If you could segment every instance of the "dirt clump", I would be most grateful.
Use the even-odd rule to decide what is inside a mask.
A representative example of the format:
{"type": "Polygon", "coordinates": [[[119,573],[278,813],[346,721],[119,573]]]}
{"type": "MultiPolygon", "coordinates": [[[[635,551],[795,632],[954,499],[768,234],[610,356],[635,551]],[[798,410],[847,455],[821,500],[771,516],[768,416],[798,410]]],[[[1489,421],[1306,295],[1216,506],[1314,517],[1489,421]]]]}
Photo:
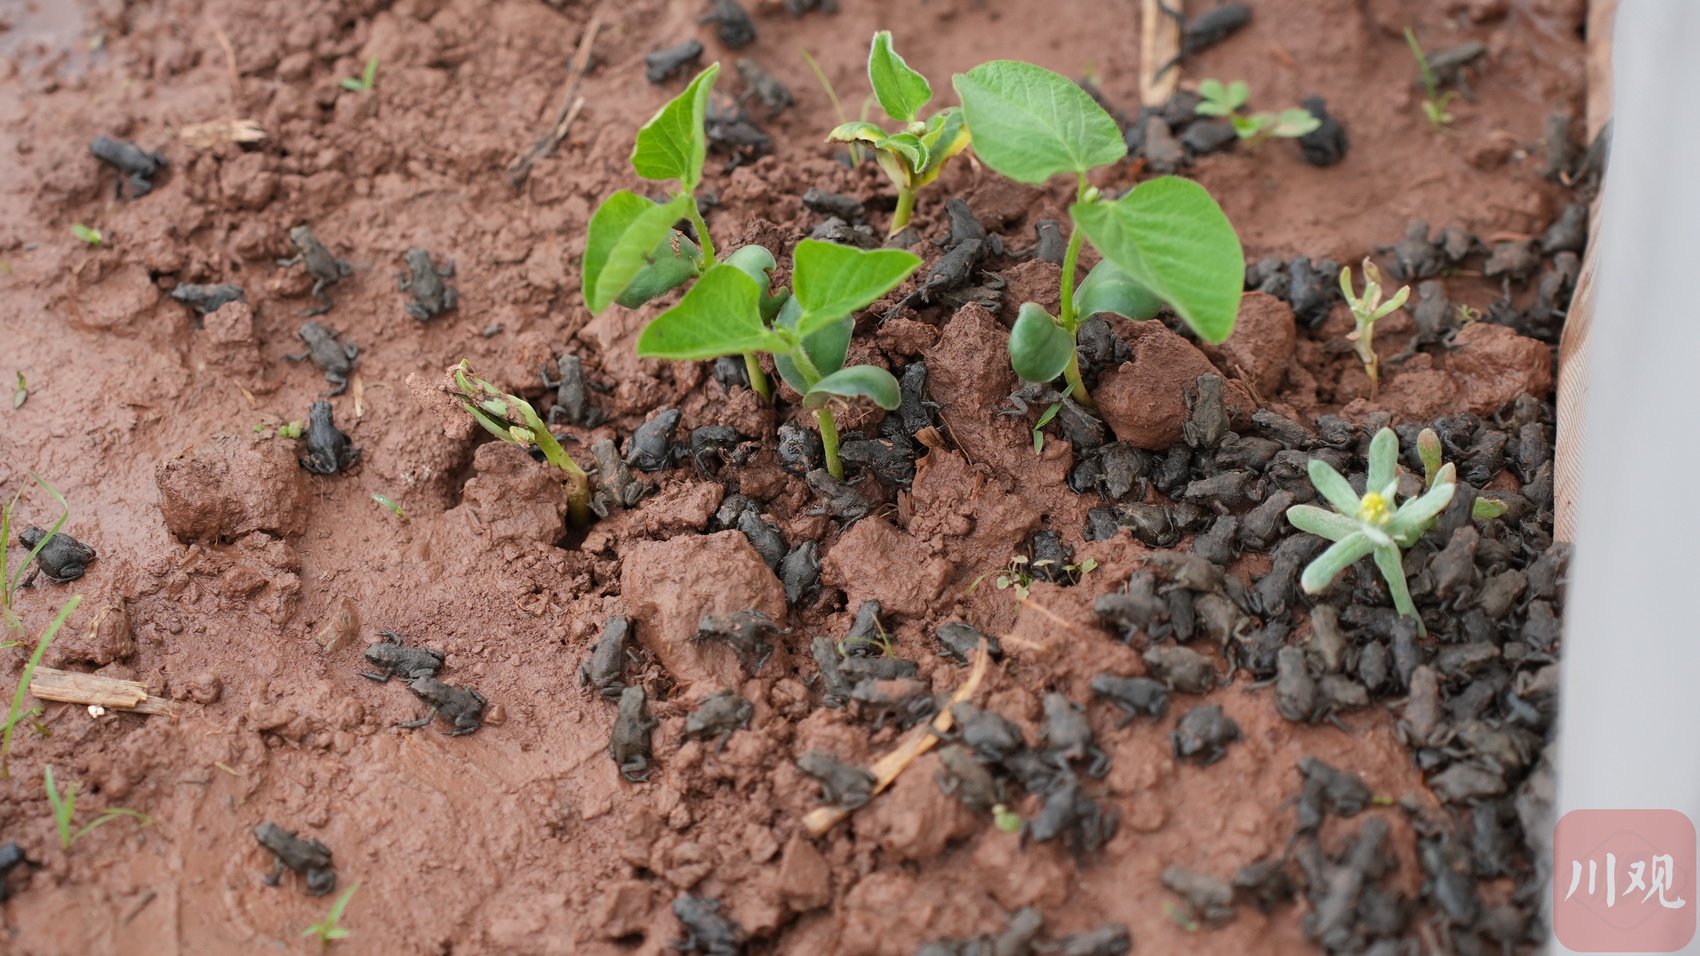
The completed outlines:
{"type": "Polygon", "coordinates": [[[782,624],[787,608],[783,587],[741,531],[730,530],[706,535],[684,535],[661,541],[646,540],[634,543],[623,551],[620,590],[639,641],[678,682],[697,685],[701,694],[738,687],[743,679],[738,660],[723,643],[697,643],[696,637],[705,616],[757,611],[782,624]]]}
{"type": "Polygon", "coordinates": [[[188,451],[162,461],[154,471],[161,512],[168,530],[182,540],[229,540],[260,530],[287,537],[302,534],[307,526],[308,482],[291,443],[284,440],[220,435],[188,451]]]}
{"type": "MultiPolygon", "coordinates": [[[[1103,373],[1094,396],[1101,414],[1118,439],[1147,450],[1163,451],[1181,440],[1183,427],[1190,415],[1183,396],[1200,375],[1222,374],[1196,346],[1156,321],[1117,324],[1133,353],[1133,360],[1103,373]]],[[[1224,397],[1235,421],[1247,420],[1256,406],[1243,383],[1232,380],[1225,383],[1224,397]]]]}

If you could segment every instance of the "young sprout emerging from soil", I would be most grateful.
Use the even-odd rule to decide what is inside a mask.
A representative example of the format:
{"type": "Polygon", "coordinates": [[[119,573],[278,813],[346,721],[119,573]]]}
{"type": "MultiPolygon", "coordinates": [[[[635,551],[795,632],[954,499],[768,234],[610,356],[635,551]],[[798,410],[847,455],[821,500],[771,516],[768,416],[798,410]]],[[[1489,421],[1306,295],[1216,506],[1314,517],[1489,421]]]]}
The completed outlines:
{"type": "Polygon", "coordinates": [[[1427,119],[1435,129],[1442,129],[1454,122],[1455,118],[1446,108],[1451,101],[1459,95],[1456,91],[1448,91],[1443,94],[1438,90],[1438,81],[1426,55],[1420,46],[1411,28],[1407,27],[1404,31],[1404,36],[1418,64],[1426,96],[1421,105],[1427,119]]]}
{"type": "Polygon", "coordinates": [[[1424,628],[1409,594],[1402,565],[1402,550],[1414,544],[1451,500],[1456,489],[1454,465],[1440,465],[1428,490],[1396,507],[1398,439],[1391,428],[1382,428],[1371,441],[1366,491],[1360,498],[1337,471],[1321,459],[1311,459],[1308,472],[1313,486],[1336,509],[1332,512],[1312,505],[1295,505],[1286,512],[1291,525],[1335,542],[1306,568],[1299,581],[1307,595],[1322,591],[1340,572],[1371,553],[1393,597],[1398,614],[1415,619],[1420,631],[1424,628]]]}
{"type": "Polygon", "coordinates": [[[373,493],[372,498],[386,508],[399,518],[405,519],[405,515],[401,506],[391,499],[381,494],[373,493]]]}
{"type": "Polygon", "coordinates": [[[768,272],[776,265],[770,253],[758,246],[747,246],[705,273],[676,306],[657,317],[643,332],[636,347],[638,356],[677,360],[703,360],[726,355],[772,353],[781,378],[801,395],[804,406],[814,414],[821,433],[828,471],[836,478],[844,478],[832,402],[866,397],[888,411],[902,403],[898,381],[885,369],[870,365],[844,367],[854,326],[853,314],[886,294],[921,264],[920,258],[904,250],[866,250],[815,240],[802,240],[793,251],[792,290],[770,296],[768,272]],[[770,324],[765,319],[771,303],[782,302],[770,324]]]}
{"type": "Polygon", "coordinates": [[[47,629],[43,633],[20,676],[3,729],[0,733],[0,779],[9,778],[9,759],[14,729],[19,722],[26,719],[32,719],[40,713],[39,707],[25,713],[22,709],[30,682],[47,648],[60,628],[80,603],[82,597],[78,594],[70,599],[47,629]]]}
{"type": "Polygon", "coordinates": [[[71,231],[74,237],[90,245],[95,246],[100,246],[104,238],[101,231],[80,223],[74,223],[71,227],[71,231]]]}
{"type": "Polygon", "coordinates": [[[78,788],[74,781],[67,783],[62,793],[57,789],[51,765],[44,769],[44,782],[48,799],[52,808],[59,835],[62,851],[69,851],[73,844],[94,829],[119,818],[130,817],[139,820],[142,827],[150,826],[153,821],[149,816],[138,811],[126,808],[116,807],[105,809],[92,821],[74,832],[71,828],[74,815],[78,788]]]}
{"type": "Polygon", "coordinates": [[[339,82],[343,88],[352,92],[367,92],[373,89],[375,84],[375,78],[379,62],[379,57],[372,57],[366,62],[362,75],[357,78],[344,78],[339,82]]]}
{"type": "MultiPolygon", "coordinates": [[[[590,220],[582,271],[583,297],[592,314],[601,314],[611,303],[634,309],[707,273],[717,265],[715,247],[694,195],[701,182],[707,142],[705,126],[709,97],[721,67],[718,61],[702,71],[680,95],[667,103],[638,133],[630,161],[637,175],[655,181],[677,180],[681,189],[662,204],[627,190],[619,190],[603,201],[590,220]],[[672,226],[682,218],[690,221],[700,246],[672,226]]],[[[743,354],[751,387],[764,398],[771,398],[771,388],[752,350],[743,354]]],[[[761,247],[752,247],[765,255],[766,268],[773,268],[773,256],[761,247]]],[[[770,320],[779,306],[776,299],[763,317],[770,320]]]]}
{"type": "Polygon", "coordinates": [[[345,891],[333,904],[325,917],[320,923],[312,924],[301,933],[303,937],[317,936],[322,949],[333,941],[346,938],[350,935],[349,931],[340,927],[339,922],[352,897],[362,884],[358,881],[345,891]]]}
{"type": "Polygon", "coordinates": [[[9,564],[10,553],[9,543],[14,540],[13,521],[21,492],[0,508],[0,618],[9,630],[24,634],[24,627],[12,607],[16,592],[22,585],[25,573],[38,554],[52,539],[68,519],[70,512],[68,504],[62,495],[31,471],[31,478],[60,502],[63,511],[48,534],[38,541],[22,562],[14,570],[9,564]]]}
{"type": "Polygon", "coordinates": [[[526,449],[535,444],[542,450],[548,463],[566,472],[569,489],[569,521],[576,526],[587,525],[590,519],[588,476],[564,450],[531,405],[519,397],[505,393],[490,383],[475,376],[467,360],[463,361],[448,370],[450,392],[473,418],[489,432],[504,441],[526,449]]]}
{"type": "Polygon", "coordinates": [[[1212,78],[1201,82],[1199,92],[1203,100],[1196,108],[1196,115],[1227,118],[1241,139],[1252,145],[1269,138],[1299,138],[1317,129],[1322,122],[1304,108],[1291,108],[1277,113],[1259,112],[1246,115],[1238,112],[1248,101],[1249,89],[1245,81],[1235,81],[1225,85],[1219,80],[1212,78]]]}
{"type": "Polygon", "coordinates": [[[969,146],[969,134],[964,124],[962,111],[954,107],[943,108],[924,121],[919,116],[932,97],[932,87],[925,77],[913,69],[893,50],[891,31],[881,31],[873,37],[868,60],[868,74],[873,91],[884,112],[903,127],[899,132],[889,134],[876,124],[863,121],[844,122],[829,134],[829,140],[854,143],[866,142],[875,150],[878,163],[898,189],[898,200],[888,232],[894,236],[908,225],[918,190],[936,179],[947,160],[969,146]]]}
{"type": "Polygon", "coordinates": [[[14,393],[13,398],[14,409],[19,408],[24,404],[28,397],[28,391],[27,382],[24,375],[21,371],[16,373],[17,383],[14,393]]]}
{"type": "Polygon", "coordinates": [[[1052,316],[1032,301],[1022,304],[1008,344],[1012,366],[1027,381],[1045,383],[1064,375],[1076,403],[1093,406],[1080,375],[1075,337],[1079,325],[1096,313],[1113,313],[1134,320],[1151,318],[1165,302],[1204,340],[1219,344],[1233,329],[1243,283],[1244,259],[1237,235],[1219,205],[1197,183],[1174,177],[1155,178],[1112,201],[1086,181],[1089,171],[1121,160],[1128,151],[1115,120],[1072,80],[1032,64],[994,60],[952,77],[978,158],[995,171],[1022,183],[1043,184],[1058,174],[1076,178],[1076,201],[1069,210],[1075,228],[1066,249],[1061,278],[1059,315],[1052,316]],[[1076,288],[1075,280],[1083,243],[1087,238],[1104,258],[1076,288]]]}
{"type": "MultiPolygon", "coordinates": [[[[1442,467],[1442,455],[1443,447],[1439,436],[1432,429],[1426,428],[1419,433],[1417,441],[1417,451],[1425,472],[1425,488],[1432,488],[1439,477],[1442,467]]],[[[1509,510],[1505,503],[1484,497],[1477,497],[1472,504],[1472,517],[1476,519],[1489,520],[1502,516],[1509,510]]]]}
{"type": "Polygon", "coordinates": [[[1365,286],[1362,296],[1355,294],[1349,266],[1341,268],[1340,282],[1343,295],[1353,314],[1356,329],[1346,337],[1352,342],[1370,380],[1372,399],[1379,391],[1379,359],[1373,347],[1373,330],[1375,322],[1402,307],[1409,297],[1410,286],[1403,286],[1384,304],[1379,270],[1367,256],[1363,262],[1365,286]]]}
{"type": "MultiPolygon", "coordinates": [[[[824,90],[834,110],[841,127],[850,121],[831,82],[810,52],[804,48],[801,54],[824,90]]],[[[863,148],[859,142],[853,141],[848,144],[852,167],[859,166],[864,158],[863,148]]],[[[871,96],[864,101],[860,119],[865,121],[873,98],[871,96]]]]}

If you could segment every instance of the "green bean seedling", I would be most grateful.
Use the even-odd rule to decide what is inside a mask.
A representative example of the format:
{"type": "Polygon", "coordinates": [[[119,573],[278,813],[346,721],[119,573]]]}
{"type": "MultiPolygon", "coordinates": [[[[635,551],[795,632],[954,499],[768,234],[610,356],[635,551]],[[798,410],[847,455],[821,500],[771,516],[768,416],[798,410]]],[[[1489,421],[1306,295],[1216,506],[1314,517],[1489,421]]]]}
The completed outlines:
{"type": "Polygon", "coordinates": [[[1239,111],[1248,101],[1249,89],[1244,80],[1225,84],[1211,77],[1200,82],[1199,93],[1203,99],[1195,109],[1196,115],[1226,118],[1233,127],[1239,138],[1252,145],[1269,138],[1298,138],[1316,130],[1322,122],[1303,108],[1289,108],[1278,113],[1266,112],[1244,114],[1239,111]]]}
{"type": "Polygon", "coordinates": [[[464,360],[447,370],[450,394],[460,402],[461,407],[489,432],[505,442],[524,448],[535,445],[542,450],[547,462],[565,472],[568,486],[568,520],[575,526],[587,525],[590,520],[588,475],[565,451],[530,404],[519,397],[505,393],[490,383],[475,376],[468,361],[464,360]]]}
{"type": "Polygon", "coordinates": [[[946,107],[921,120],[921,113],[931,99],[933,90],[926,77],[913,69],[893,50],[891,31],[880,31],[874,35],[869,51],[868,72],[870,83],[883,111],[902,128],[893,134],[872,123],[864,121],[843,122],[829,134],[828,140],[868,144],[875,152],[878,163],[898,190],[897,204],[888,231],[893,236],[908,226],[918,190],[935,180],[948,160],[969,146],[970,137],[959,108],[946,107]]]}
{"type": "Polygon", "coordinates": [[[988,168],[1019,182],[1040,185],[1060,174],[1076,180],[1076,201],[1069,209],[1074,228],[1066,250],[1060,282],[1060,311],[1055,317],[1035,302],[1022,303],[1008,342],[1012,367],[1025,380],[1044,384],[1064,375],[1076,403],[1093,406],[1080,374],[1076,344],[1077,328],[1095,313],[1111,313],[1136,320],[1154,317],[1165,302],[1204,340],[1219,344],[1233,329],[1243,284],[1244,259],[1237,235],[1216,201],[1199,184],[1175,177],[1153,178],[1113,201],[1086,180],[1089,171],[1121,161],[1128,151],[1115,120],[1072,80],[1032,64],[1005,60],[987,62],[953,78],[977,156],[988,168]],[[1076,288],[1075,283],[1083,242],[1089,238],[1103,259],[1076,288]]]}

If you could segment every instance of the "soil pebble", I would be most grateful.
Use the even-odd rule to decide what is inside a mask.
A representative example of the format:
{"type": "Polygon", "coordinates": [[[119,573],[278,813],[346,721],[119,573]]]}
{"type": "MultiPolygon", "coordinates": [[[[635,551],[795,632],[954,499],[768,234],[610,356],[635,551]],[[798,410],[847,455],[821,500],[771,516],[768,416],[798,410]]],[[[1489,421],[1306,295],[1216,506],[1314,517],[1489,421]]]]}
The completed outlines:
{"type": "Polygon", "coordinates": [[[161,461],[155,473],[161,512],[168,530],[182,540],[229,540],[258,530],[284,536],[300,535],[305,529],[308,503],[307,480],[288,441],[220,435],[180,455],[161,461]]]}

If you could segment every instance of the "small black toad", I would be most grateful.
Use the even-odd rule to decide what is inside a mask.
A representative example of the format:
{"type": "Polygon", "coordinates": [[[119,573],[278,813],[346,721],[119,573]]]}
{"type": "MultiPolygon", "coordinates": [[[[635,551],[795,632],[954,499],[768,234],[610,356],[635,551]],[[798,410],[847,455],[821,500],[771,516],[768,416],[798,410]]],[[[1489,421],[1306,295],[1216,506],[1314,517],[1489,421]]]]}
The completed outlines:
{"type": "Polygon", "coordinates": [[[1125,677],[1103,672],[1092,679],[1091,688],[1095,695],[1106,699],[1123,710],[1123,717],[1117,726],[1124,726],[1131,721],[1136,714],[1145,713],[1154,721],[1165,715],[1168,704],[1168,689],[1162,682],[1144,677],[1125,677]]]}
{"type": "Polygon", "coordinates": [[[364,655],[367,662],[379,670],[375,672],[361,671],[361,675],[380,682],[388,682],[392,676],[400,676],[408,680],[424,677],[435,677],[444,664],[444,655],[436,650],[406,646],[402,637],[394,631],[386,629],[380,631],[382,639],[370,645],[364,655]]]}
{"type": "Polygon", "coordinates": [[[1194,758],[1202,766],[1207,766],[1225,755],[1227,745],[1241,737],[1239,725],[1224,714],[1219,703],[1196,707],[1182,717],[1170,735],[1174,754],[1177,758],[1194,758]]]}
{"type": "Polygon", "coordinates": [[[435,265],[429,252],[419,248],[412,248],[404,255],[408,271],[397,274],[399,291],[412,291],[413,301],[405,305],[405,311],[421,323],[445,311],[454,310],[458,303],[458,291],[442,281],[456,274],[454,260],[449,260],[445,267],[439,268],[435,265]]]}
{"type": "Polygon", "coordinates": [[[740,57],[736,62],[736,68],[747,85],[746,97],[753,95],[767,107],[769,119],[793,105],[794,97],[789,88],[753,60],[740,57]]]}
{"type": "Polygon", "coordinates": [[[1114,836],[1119,818],[1113,809],[1107,810],[1085,794],[1073,773],[1064,773],[1058,776],[1044,796],[1044,802],[1039,814],[1023,825],[1023,834],[1041,843],[1062,836],[1077,856],[1095,852],[1102,847],[1114,836]]]}
{"type": "Polygon", "coordinates": [[[169,294],[171,298],[194,309],[202,315],[210,314],[228,303],[245,300],[244,290],[240,285],[230,284],[208,285],[179,283],[169,294]]]}
{"type": "Polygon", "coordinates": [[[987,812],[1004,801],[1001,790],[988,768],[967,749],[959,745],[951,744],[940,749],[939,756],[943,769],[936,777],[941,787],[946,793],[954,793],[969,810],[977,812],[987,812]]]}
{"type": "Polygon", "coordinates": [[[334,304],[324,290],[352,273],[352,266],[345,260],[335,257],[316,237],[308,225],[294,227],[289,234],[290,240],[299,252],[291,259],[277,260],[277,265],[287,268],[299,263],[304,264],[309,275],[315,280],[311,293],[321,303],[319,307],[299,312],[303,316],[312,316],[326,313],[334,304]]]}
{"type": "Polygon", "coordinates": [[[829,754],[817,751],[809,751],[796,761],[798,769],[821,784],[822,788],[821,802],[847,810],[862,806],[870,800],[876,779],[872,773],[863,767],[842,763],[829,754]]]}
{"type": "Polygon", "coordinates": [[[983,710],[965,701],[951,705],[950,712],[959,729],[954,735],[980,759],[988,763],[998,763],[1025,746],[1024,736],[1018,727],[999,713],[983,710]]]}
{"type": "Polygon", "coordinates": [[[755,25],[744,7],[736,0],[713,0],[714,9],[711,13],[698,19],[698,23],[715,23],[718,39],[730,49],[738,49],[754,41],[757,34],[755,25]]]}
{"type": "Polygon", "coordinates": [[[1053,953],[1057,956],[1125,956],[1132,948],[1131,936],[1123,924],[1107,924],[1096,930],[1082,934],[1070,934],[1057,941],[1053,953]]]}
{"type": "Polygon", "coordinates": [[[1070,761],[1084,760],[1089,762],[1087,773],[1092,777],[1101,778],[1109,771],[1110,757],[1096,745],[1083,706],[1054,691],[1045,695],[1042,702],[1045,718],[1042,735],[1049,749],[1049,756],[1065,769],[1070,761]]]}
{"type": "Polygon", "coordinates": [[[0,902],[7,900],[11,895],[9,883],[12,871],[22,865],[41,866],[33,861],[29,860],[23,848],[17,842],[10,842],[0,847],[0,902]]]}
{"type": "Polygon", "coordinates": [[[1179,22],[1182,32],[1181,50],[1175,57],[1157,71],[1155,76],[1160,77],[1187,57],[1219,44],[1248,23],[1251,17],[1251,8],[1245,3],[1229,2],[1220,4],[1190,20],[1179,10],[1160,3],[1159,9],[1173,17],[1179,22]]]}
{"type": "Polygon", "coordinates": [[[620,697],[625,689],[623,674],[628,655],[628,640],[631,633],[631,623],[628,617],[616,616],[608,619],[604,627],[602,637],[595,645],[590,656],[580,668],[581,685],[593,686],[602,697],[612,700],[620,697]]]}
{"type": "Polygon", "coordinates": [[[818,590],[821,568],[817,543],[813,541],[804,541],[784,556],[777,570],[789,605],[795,605],[818,590]]]}
{"type": "Polygon", "coordinates": [[[431,676],[414,678],[409,684],[409,688],[417,698],[429,705],[429,712],[418,720],[397,724],[404,728],[416,728],[426,726],[434,716],[440,716],[454,725],[454,730],[444,732],[450,736],[459,736],[473,733],[481,727],[487,700],[475,690],[445,683],[431,676]]]}
{"type": "Polygon", "coordinates": [[[132,142],[101,136],[90,143],[90,151],[97,159],[114,167],[127,178],[119,181],[116,195],[123,198],[125,182],[129,184],[130,198],[140,198],[150,193],[154,187],[152,177],[169,164],[166,158],[160,151],[144,151],[132,142]]]}
{"type": "MultiPolygon", "coordinates": [[[[28,526],[20,532],[17,539],[19,545],[32,550],[41,545],[40,550],[35,553],[36,568],[54,582],[66,583],[81,579],[85,573],[85,565],[97,558],[96,551],[64,532],[51,533],[35,526],[28,526]]],[[[26,586],[33,582],[35,571],[23,582],[26,586]]]]}
{"type": "Polygon", "coordinates": [[[648,713],[646,696],[642,686],[627,686],[620,695],[617,716],[611,731],[610,742],[610,754],[616,763],[623,778],[630,782],[645,782],[654,770],[651,746],[651,731],[660,723],[648,713]]]}
{"type": "Polygon", "coordinates": [[[917,679],[904,677],[887,679],[871,678],[859,681],[852,690],[851,699],[857,702],[860,716],[864,719],[873,718],[877,729],[884,726],[887,719],[895,719],[899,727],[906,728],[936,713],[937,705],[931,693],[930,685],[917,679]]]}
{"type": "Polygon", "coordinates": [[[357,345],[338,341],[337,333],[327,327],[315,322],[306,322],[298,331],[298,336],[307,346],[307,352],[285,356],[287,360],[297,362],[310,358],[323,373],[326,380],[334,384],[335,388],[322,394],[327,397],[339,395],[345,391],[356,360],[360,351],[357,345]]]}
{"type": "Polygon", "coordinates": [[[1343,124],[1327,112],[1325,100],[1321,97],[1313,95],[1305,98],[1300,104],[1320,123],[1315,129],[1299,137],[1297,141],[1301,149],[1301,158],[1308,164],[1320,167],[1326,167],[1336,164],[1344,158],[1349,148],[1349,139],[1343,124]]]}
{"type": "Polygon", "coordinates": [[[636,430],[631,437],[624,460],[628,466],[647,472],[656,472],[668,468],[672,462],[673,434],[681,418],[681,412],[675,408],[663,408],[636,430]]]}
{"type": "Polygon", "coordinates": [[[771,638],[784,631],[762,611],[748,610],[722,616],[706,614],[699,623],[699,630],[693,639],[697,644],[707,640],[721,640],[727,643],[747,672],[753,674],[759,671],[773,653],[774,645],[771,638]]]}
{"type": "Polygon", "coordinates": [[[704,53],[704,46],[699,40],[692,38],[674,46],[653,51],[645,55],[645,78],[649,83],[660,85],[689,65],[697,61],[704,53]]]}
{"type": "Polygon", "coordinates": [[[564,352],[556,361],[559,378],[551,381],[547,364],[542,369],[542,380],[545,387],[555,390],[556,401],[548,413],[548,424],[552,427],[564,418],[568,424],[594,428],[605,420],[605,415],[600,409],[590,404],[588,387],[584,376],[582,360],[578,356],[564,352]]]}
{"type": "Polygon", "coordinates": [[[361,449],[353,447],[348,435],[335,426],[333,408],[329,402],[320,399],[310,406],[308,427],[304,437],[307,448],[307,457],[300,459],[301,466],[313,474],[327,475],[350,469],[361,457],[361,449]]]}
{"type": "Polygon", "coordinates": [[[810,470],[805,476],[805,481],[823,502],[819,508],[811,510],[809,514],[829,514],[839,517],[848,523],[856,521],[870,513],[871,506],[866,498],[849,484],[834,477],[824,467],[810,470]]]}
{"type": "Polygon", "coordinates": [[[1001,645],[996,637],[987,635],[970,625],[957,621],[948,621],[936,627],[935,636],[944,648],[939,655],[964,664],[969,663],[975,655],[982,640],[986,641],[989,655],[994,659],[1001,658],[1001,645]]]}
{"type": "Polygon", "coordinates": [[[684,734],[685,739],[703,739],[718,736],[717,750],[721,749],[734,731],[747,727],[754,711],[752,703],[733,691],[720,691],[707,698],[687,716],[684,734]]]}
{"type": "Polygon", "coordinates": [[[302,839],[271,822],[256,825],[253,832],[258,842],[277,858],[273,872],[264,879],[267,885],[276,886],[285,867],[305,876],[307,893],[314,896],[324,895],[334,889],[336,881],[330,849],[314,838],[302,839]]]}
{"type": "Polygon", "coordinates": [[[704,956],[739,956],[747,937],[739,924],[722,913],[719,901],[706,897],[683,895],[673,902],[673,912],[684,928],[686,935],[684,939],[673,944],[673,948],[685,953],[698,953],[704,956]]]}
{"type": "Polygon", "coordinates": [[[596,464],[598,486],[590,504],[592,510],[600,517],[607,517],[613,506],[631,508],[655,487],[651,484],[634,478],[629,467],[619,454],[613,440],[604,438],[594,442],[591,448],[591,455],[596,464]]]}

